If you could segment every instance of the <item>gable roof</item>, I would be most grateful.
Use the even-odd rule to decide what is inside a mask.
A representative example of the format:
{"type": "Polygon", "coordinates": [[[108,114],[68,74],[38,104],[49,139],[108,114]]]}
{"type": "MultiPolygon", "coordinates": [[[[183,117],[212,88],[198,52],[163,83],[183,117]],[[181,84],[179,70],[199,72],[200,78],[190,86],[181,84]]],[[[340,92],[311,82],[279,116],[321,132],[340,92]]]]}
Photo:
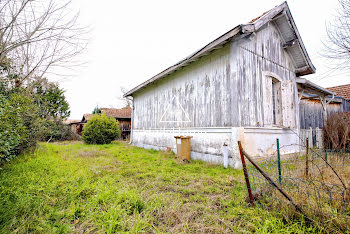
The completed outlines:
{"type": "Polygon", "coordinates": [[[201,57],[207,55],[212,51],[223,47],[223,45],[231,41],[245,37],[259,30],[262,26],[271,21],[274,21],[279,30],[284,41],[285,42],[283,46],[290,54],[296,66],[296,72],[297,76],[310,74],[314,73],[316,69],[311,62],[296,26],[288,6],[287,2],[283,2],[282,4],[266,12],[260,16],[252,20],[247,24],[242,24],[237,26],[189,56],[163,71],[124,94],[124,97],[130,96],[136,92],[147,86],[155,81],[165,77],[197,60],[201,57]]]}
{"type": "Polygon", "coordinates": [[[347,85],[343,85],[331,87],[330,87],[326,89],[332,92],[336,93],[336,95],[342,97],[346,99],[350,99],[350,84],[345,84],[347,85]]]}
{"type": "Polygon", "coordinates": [[[106,115],[109,116],[116,118],[131,118],[131,108],[129,107],[120,109],[114,108],[101,108],[101,113],[106,115]]]}

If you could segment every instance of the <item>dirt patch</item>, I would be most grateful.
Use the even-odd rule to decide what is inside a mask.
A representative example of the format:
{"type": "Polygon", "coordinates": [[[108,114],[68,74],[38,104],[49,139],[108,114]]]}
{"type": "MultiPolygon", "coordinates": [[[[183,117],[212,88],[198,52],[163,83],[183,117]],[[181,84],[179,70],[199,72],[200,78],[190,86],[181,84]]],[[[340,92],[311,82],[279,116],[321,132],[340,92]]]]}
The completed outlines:
{"type": "Polygon", "coordinates": [[[105,165],[107,166],[103,166],[100,168],[104,171],[115,171],[116,169],[116,167],[112,165],[105,165]]]}
{"type": "Polygon", "coordinates": [[[82,144],[82,142],[80,141],[60,141],[56,142],[52,142],[49,144],[60,145],[69,145],[82,144]]]}
{"type": "Polygon", "coordinates": [[[78,156],[79,155],[81,157],[91,158],[96,157],[104,156],[106,155],[105,153],[98,150],[93,150],[89,151],[83,151],[79,152],[78,156]]]}
{"type": "Polygon", "coordinates": [[[72,220],[72,224],[74,224],[74,233],[80,233],[78,234],[87,233],[99,233],[98,227],[97,229],[95,226],[91,223],[93,222],[81,222],[81,221],[77,219],[73,221],[72,220]]]}

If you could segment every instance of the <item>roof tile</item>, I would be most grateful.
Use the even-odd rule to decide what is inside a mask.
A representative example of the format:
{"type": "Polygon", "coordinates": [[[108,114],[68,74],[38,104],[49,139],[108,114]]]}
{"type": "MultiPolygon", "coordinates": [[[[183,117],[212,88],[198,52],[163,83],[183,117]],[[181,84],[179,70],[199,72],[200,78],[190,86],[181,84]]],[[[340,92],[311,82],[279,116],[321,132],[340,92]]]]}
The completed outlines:
{"type": "Polygon", "coordinates": [[[114,108],[101,108],[101,113],[106,115],[109,116],[116,118],[131,118],[131,110],[133,110],[129,107],[124,108],[120,109],[114,108]]]}
{"type": "Polygon", "coordinates": [[[347,85],[343,85],[331,87],[330,87],[326,89],[332,92],[335,92],[337,96],[338,96],[342,97],[346,99],[350,99],[350,84],[345,84],[347,85]]]}

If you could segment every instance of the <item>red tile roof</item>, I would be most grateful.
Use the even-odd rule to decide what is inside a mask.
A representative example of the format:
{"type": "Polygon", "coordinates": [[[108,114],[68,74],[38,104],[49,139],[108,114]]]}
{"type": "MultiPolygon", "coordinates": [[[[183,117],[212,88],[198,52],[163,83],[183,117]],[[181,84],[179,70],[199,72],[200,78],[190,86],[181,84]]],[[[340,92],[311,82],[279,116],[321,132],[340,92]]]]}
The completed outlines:
{"type": "Polygon", "coordinates": [[[129,107],[125,107],[127,108],[118,109],[114,108],[101,108],[101,113],[106,115],[109,116],[116,118],[131,118],[131,110],[133,110],[129,107]]]}
{"type": "Polygon", "coordinates": [[[338,96],[342,97],[346,99],[350,99],[350,84],[345,84],[347,85],[343,85],[331,87],[330,87],[326,89],[332,92],[335,92],[336,94],[336,96],[338,96]]]}

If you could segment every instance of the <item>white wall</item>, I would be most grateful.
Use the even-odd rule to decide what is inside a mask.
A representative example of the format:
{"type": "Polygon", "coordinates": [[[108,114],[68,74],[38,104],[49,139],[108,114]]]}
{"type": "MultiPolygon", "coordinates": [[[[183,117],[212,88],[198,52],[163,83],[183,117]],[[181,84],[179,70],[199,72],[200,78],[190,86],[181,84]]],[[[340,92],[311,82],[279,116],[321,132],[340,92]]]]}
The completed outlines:
{"type": "Polygon", "coordinates": [[[246,152],[250,155],[254,157],[263,157],[276,156],[277,148],[277,143],[276,139],[279,138],[280,150],[281,155],[289,154],[299,152],[300,149],[298,133],[296,130],[276,128],[244,128],[244,138],[242,141],[243,146],[246,152]]]}
{"type": "Polygon", "coordinates": [[[136,146],[149,149],[165,150],[169,147],[172,151],[176,152],[176,142],[174,136],[194,136],[191,140],[191,160],[200,160],[216,164],[223,165],[223,147],[224,143],[228,145],[229,161],[229,166],[236,168],[242,167],[238,147],[238,141],[241,141],[244,149],[248,154],[254,157],[269,157],[276,154],[276,138],[280,138],[281,155],[299,152],[298,138],[294,131],[275,128],[248,128],[237,127],[233,128],[216,128],[164,129],[134,130],[132,143],[136,146]]]}

